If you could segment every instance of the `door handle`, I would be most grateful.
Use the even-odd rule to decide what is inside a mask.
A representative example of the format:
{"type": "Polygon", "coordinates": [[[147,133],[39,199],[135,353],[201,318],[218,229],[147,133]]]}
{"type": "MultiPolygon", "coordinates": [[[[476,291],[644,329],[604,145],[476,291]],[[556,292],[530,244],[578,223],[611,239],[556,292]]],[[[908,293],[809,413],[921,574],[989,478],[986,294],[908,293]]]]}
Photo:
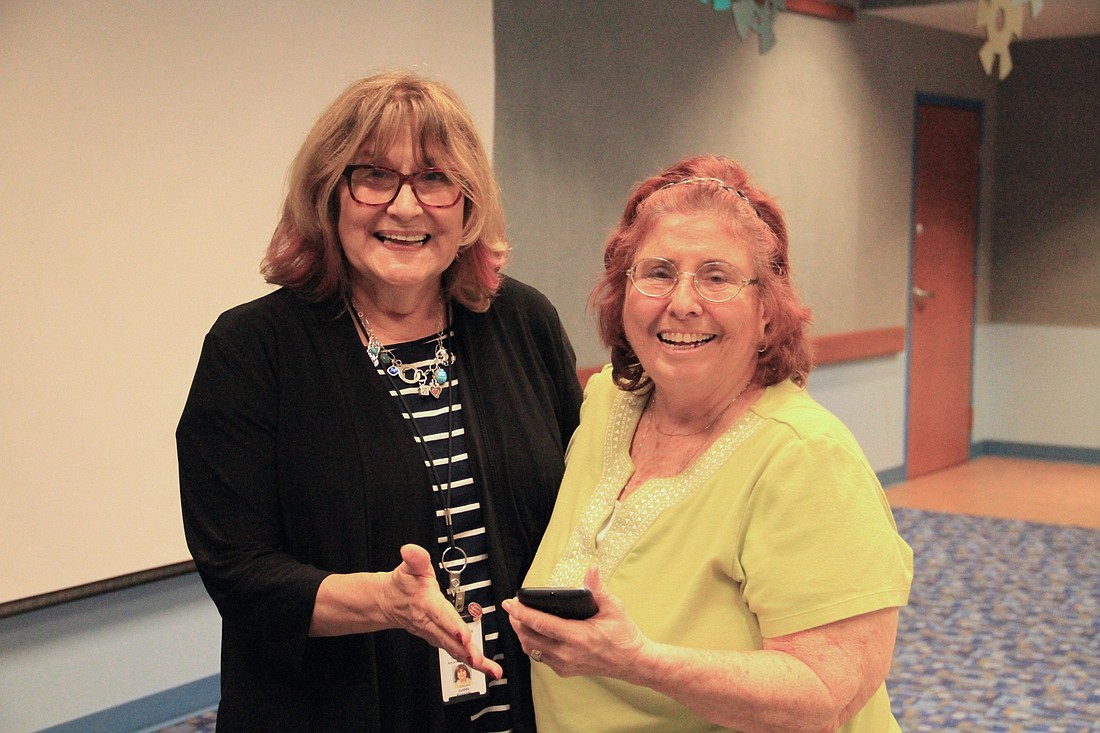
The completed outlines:
{"type": "Polygon", "coordinates": [[[935,291],[926,290],[917,286],[912,286],[912,296],[920,298],[935,298],[936,294],[935,291]]]}

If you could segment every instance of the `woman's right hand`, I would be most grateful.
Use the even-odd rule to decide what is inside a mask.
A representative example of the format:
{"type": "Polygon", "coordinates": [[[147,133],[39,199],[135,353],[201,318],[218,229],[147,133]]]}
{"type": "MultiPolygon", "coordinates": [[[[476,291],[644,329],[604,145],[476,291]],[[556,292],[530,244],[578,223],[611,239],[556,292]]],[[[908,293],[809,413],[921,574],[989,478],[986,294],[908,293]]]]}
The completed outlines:
{"type": "Polygon", "coordinates": [[[503,673],[499,664],[483,655],[482,651],[474,642],[469,628],[451,603],[440,590],[429,553],[419,545],[407,544],[401,548],[402,563],[388,573],[333,574],[325,578],[318,590],[310,636],[329,636],[353,633],[367,633],[384,629],[401,628],[486,674],[493,679],[500,679],[503,673]]]}
{"type": "Polygon", "coordinates": [[[454,607],[453,603],[440,591],[429,554],[424,548],[408,543],[401,548],[402,563],[390,574],[390,580],[386,587],[384,611],[394,624],[425,640],[433,646],[444,649],[457,660],[464,661],[495,679],[501,679],[502,668],[493,660],[484,658],[482,650],[473,643],[471,632],[454,607]]]}

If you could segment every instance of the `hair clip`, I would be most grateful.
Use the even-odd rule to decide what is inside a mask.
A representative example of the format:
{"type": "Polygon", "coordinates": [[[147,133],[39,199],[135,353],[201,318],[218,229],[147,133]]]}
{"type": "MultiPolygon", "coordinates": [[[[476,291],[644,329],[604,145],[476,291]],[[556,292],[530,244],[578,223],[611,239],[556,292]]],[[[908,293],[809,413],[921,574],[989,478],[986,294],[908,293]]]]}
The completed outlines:
{"type": "Polygon", "coordinates": [[[733,192],[745,198],[743,192],[738,190],[731,186],[721,179],[713,177],[690,177],[682,179],[668,182],[659,187],[657,191],[678,185],[689,184],[697,184],[712,183],[728,191],[733,192]]]}
{"type": "Polygon", "coordinates": [[[714,184],[718,187],[734,194],[748,204],[756,215],[765,225],[770,231],[771,227],[763,218],[758,209],[749,198],[741,189],[731,186],[721,179],[713,177],[690,177],[669,182],[662,185],[652,193],[663,190],[670,187],[686,184],[714,184]]]}

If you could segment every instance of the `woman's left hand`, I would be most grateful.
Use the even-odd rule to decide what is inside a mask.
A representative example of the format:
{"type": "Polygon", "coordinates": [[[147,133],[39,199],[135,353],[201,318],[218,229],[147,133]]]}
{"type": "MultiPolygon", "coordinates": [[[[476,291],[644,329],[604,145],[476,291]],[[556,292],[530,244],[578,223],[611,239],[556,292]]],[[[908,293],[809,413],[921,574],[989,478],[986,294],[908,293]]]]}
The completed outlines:
{"type": "Polygon", "coordinates": [[[591,590],[598,609],[597,614],[585,620],[568,620],[525,606],[516,599],[510,599],[502,604],[525,652],[550,667],[561,677],[592,675],[623,678],[625,671],[631,667],[645,644],[645,639],[637,625],[629,618],[621,602],[604,588],[597,569],[591,567],[585,575],[584,585],[591,590]]]}

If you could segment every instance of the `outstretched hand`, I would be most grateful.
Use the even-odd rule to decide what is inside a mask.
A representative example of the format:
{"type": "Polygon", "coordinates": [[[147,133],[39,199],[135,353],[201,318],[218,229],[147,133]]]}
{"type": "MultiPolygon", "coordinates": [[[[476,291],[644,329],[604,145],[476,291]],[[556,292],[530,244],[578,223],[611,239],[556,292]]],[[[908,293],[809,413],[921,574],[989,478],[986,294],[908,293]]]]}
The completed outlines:
{"type": "Polygon", "coordinates": [[[429,553],[419,545],[408,544],[401,547],[402,563],[389,574],[384,593],[384,612],[393,625],[423,639],[433,646],[443,649],[456,659],[464,662],[494,679],[501,679],[503,672],[499,664],[483,655],[483,651],[473,641],[470,630],[452,604],[440,590],[429,553]]]}
{"type": "Polygon", "coordinates": [[[539,660],[550,667],[560,676],[597,675],[622,679],[634,663],[646,642],[638,626],[630,619],[619,599],[609,593],[603,585],[597,569],[593,567],[585,574],[584,585],[591,590],[598,609],[597,614],[583,621],[562,619],[523,605],[516,598],[505,601],[503,605],[526,653],[541,652],[539,660]]]}

